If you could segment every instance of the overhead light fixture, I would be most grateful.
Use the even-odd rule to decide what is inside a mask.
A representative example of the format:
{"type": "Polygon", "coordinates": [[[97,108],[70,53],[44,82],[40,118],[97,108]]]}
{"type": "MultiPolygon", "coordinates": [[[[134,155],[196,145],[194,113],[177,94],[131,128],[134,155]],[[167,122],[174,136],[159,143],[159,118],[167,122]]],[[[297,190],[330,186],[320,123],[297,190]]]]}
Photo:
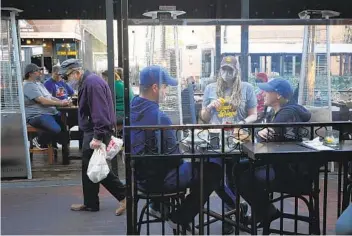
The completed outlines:
{"type": "Polygon", "coordinates": [[[42,46],[45,47],[48,45],[45,43],[44,42],[42,46]]]}
{"type": "Polygon", "coordinates": [[[27,44],[31,44],[31,40],[27,39],[26,42],[27,44]]]}

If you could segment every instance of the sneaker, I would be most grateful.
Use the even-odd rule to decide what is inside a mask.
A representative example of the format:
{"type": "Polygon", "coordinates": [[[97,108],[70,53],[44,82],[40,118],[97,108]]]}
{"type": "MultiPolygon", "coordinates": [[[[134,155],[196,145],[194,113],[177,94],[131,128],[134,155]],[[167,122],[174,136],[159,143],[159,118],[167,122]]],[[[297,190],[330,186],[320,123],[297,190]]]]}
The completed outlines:
{"type": "Polygon", "coordinates": [[[173,221],[171,219],[167,220],[168,225],[174,230],[178,230],[178,228],[181,234],[186,233],[186,235],[195,235],[199,235],[199,231],[194,227],[194,234],[193,233],[191,224],[188,224],[184,225],[178,224],[173,221]]]}
{"type": "Polygon", "coordinates": [[[95,207],[95,208],[88,207],[83,204],[73,204],[70,209],[73,211],[84,211],[95,212],[99,211],[99,207],[95,207]]]}
{"type": "MultiPolygon", "coordinates": [[[[241,223],[246,216],[247,216],[248,208],[248,204],[245,202],[241,202],[239,206],[240,212],[240,221],[241,223]]],[[[224,229],[223,234],[225,235],[229,235],[233,233],[234,231],[234,227],[230,224],[226,222],[224,222],[224,229]]],[[[233,221],[236,221],[236,213],[230,216],[233,221]]]]}
{"type": "MultiPolygon", "coordinates": [[[[275,208],[275,210],[269,210],[269,212],[267,216],[269,220],[269,222],[271,222],[279,218],[280,218],[281,214],[282,214],[281,211],[275,208]]],[[[252,217],[253,216],[249,215],[245,217],[242,222],[245,225],[251,225],[252,223],[252,217]]],[[[262,228],[264,226],[263,223],[263,219],[262,217],[258,217],[256,220],[257,222],[257,226],[258,228],[262,228]]]]}
{"type": "Polygon", "coordinates": [[[158,204],[159,203],[150,203],[148,209],[150,217],[151,216],[155,218],[160,219],[166,220],[167,219],[169,214],[170,214],[169,207],[164,204],[162,208],[162,203],[158,204]],[[163,213],[162,215],[161,209],[163,209],[163,213]]]}
{"type": "Polygon", "coordinates": [[[41,146],[38,141],[38,137],[35,137],[32,141],[34,146],[38,149],[41,150],[45,150],[46,148],[41,146]]]}
{"type": "Polygon", "coordinates": [[[226,222],[224,222],[224,228],[223,235],[229,235],[233,233],[234,231],[234,227],[230,224],[226,222]]]}

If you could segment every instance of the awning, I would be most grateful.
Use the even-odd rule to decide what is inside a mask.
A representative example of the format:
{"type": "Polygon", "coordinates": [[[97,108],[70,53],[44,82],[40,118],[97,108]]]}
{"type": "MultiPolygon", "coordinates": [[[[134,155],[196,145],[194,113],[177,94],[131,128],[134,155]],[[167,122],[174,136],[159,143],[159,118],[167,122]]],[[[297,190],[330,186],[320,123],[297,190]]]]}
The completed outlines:
{"type": "MultiPolygon", "coordinates": [[[[105,0],[60,0],[59,2],[48,0],[1,0],[1,7],[13,7],[24,10],[18,17],[24,19],[105,19],[105,0]]],[[[180,18],[199,19],[205,18],[212,19],[218,18],[229,19],[237,19],[241,18],[241,0],[167,0],[150,0],[146,1],[136,0],[129,0],[129,18],[145,18],[141,15],[147,11],[156,10],[163,5],[176,6],[178,10],[182,10],[187,13],[180,18]],[[216,16],[219,9],[222,12],[220,16],[216,16]]],[[[346,0],[319,0],[259,0],[250,0],[250,18],[261,19],[286,19],[284,18],[298,19],[298,13],[306,9],[327,10],[332,10],[341,12],[341,18],[352,18],[352,1],[346,0]]]]}

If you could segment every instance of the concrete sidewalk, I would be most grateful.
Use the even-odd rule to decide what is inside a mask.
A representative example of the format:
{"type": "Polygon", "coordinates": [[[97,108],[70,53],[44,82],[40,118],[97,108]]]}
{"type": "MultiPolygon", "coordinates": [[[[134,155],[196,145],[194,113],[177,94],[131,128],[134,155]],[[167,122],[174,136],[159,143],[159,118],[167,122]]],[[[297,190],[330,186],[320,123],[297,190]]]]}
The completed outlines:
{"type": "MultiPolygon", "coordinates": [[[[1,195],[1,230],[2,234],[62,234],[66,235],[70,234],[79,235],[95,234],[108,235],[126,235],[126,216],[115,216],[114,212],[118,202],[102,187],[100,192],[101,208],[100,212],[74,212],[69,209],[71,204],[76,203],[83,203],[82,195],[81,182],[79,178],[74,178],[67,180],[33,181],[14,181],[2,182],[1,195]]],[[[336,186],[337,188],[336,176],[331,175],[329,180],[328,203],[328,234],[334,234],[334,230],[336,219],[336,186]]],[[[221,201],[214,193],[211,198],[211,209],[221,212],[221,201]]],[[[210,234],[221,234],[221,223],[217,222],[211,225],[210,229],[210,234]]],[[[161,223],[151,224],[150,234],[161,234],[161,223]]],[[[286,201],[284,211],[293,212],[294,206],[293,201],[286,201]]],[[[306,223],[299,223],[298,227],[300,233],[307,233],[308,228],[306,223]]],[[[293,229],[294,221],[285,221],[284,225],[285,229],[293,229]]],[[[299,213],[306,215],[307,211],[304,205],[300,202],[299,207],[299,213]]],[[[165,224],[166,234],[172,234],[172,230],[165,224]]],[[[277,228],[279,225],[279,221],[272,223],[277,228]]],[[[145,225],[142,229],[142,234],[146,233],[145,225]]],[[[139,211],[144,202],[139,202],[139,211]]]]}
{"type": "MultiPolygon", "coordinates": [[[[115,216],[114,213],[118,202],[101,186],[100,198],[101,203],[99,212],[76,212],[70,211],[70,205],[74,203],[82,203],[81,170],[81,160],[72,160],[70,165],[66,166],[61,165],[61,154],[60,152],[58,163],[51,165],[47,165],[47,157],[40,155],[35,156],[32,164],[33,168],[33,180],[25,180],[1,181],[1,234],[37,234],[56,235],[60,234],[67,235],[126,235],[126,216],[115,216]]],[[[337,192],[337,174],[329,174],[327,221],[327,234],[334,234],[336,220],[337,192]]],[[[221,212],[221,201],[214,193],[211,197],[210,209],[221,212]]],[[[216,222],[210,226],[210,233],[220,235],[222,226],[220,222],[216,222]]],[[[151,225],[150,230],[150,234],[162,234],[161,223],[151,225]]],[[[293,200],[285,201],[285,212],[294,212],[294,204],[293,200]]],[[[299,223],[298,228],[300,233],[308,233],[308,227],[306,223],[299,223]]],[[[71,148],[71,154],[79,156],[78,143],[73,142],[71,148]]],[[[124,164],[119,160],[119,174],[121,179],[125,178],[124,164]]],[[[294,226],[294,222],[288,220],[283,223],[286,230],[293,230],[294,226]]],[[[307,210],[304,204],[299,202],[299,214],[307,215],[307,210]]],[[[165,224],[165,234],[172,234],[171,229],[165,224]]],[[[277,229],[279,226],[279,222],[275,221],[272,225],[277,229]]],[[[142,226],[142,234],[146,234],[146,226],[142,226]]],[[[142,208],[144,202],[139,202],[138,211],[142,208]]],[[[321,191],[320,205],[322,206],[323,200],[321,191]]],[[[321,221],[323,213],[320,207],[321,221]]]]}

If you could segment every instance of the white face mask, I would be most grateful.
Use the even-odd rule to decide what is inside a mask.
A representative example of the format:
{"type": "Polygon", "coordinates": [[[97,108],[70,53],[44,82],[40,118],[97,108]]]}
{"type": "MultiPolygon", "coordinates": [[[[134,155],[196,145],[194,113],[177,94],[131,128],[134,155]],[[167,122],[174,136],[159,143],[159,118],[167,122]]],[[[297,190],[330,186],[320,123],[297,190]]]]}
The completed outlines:
{"type": "Polygon", "coordinates": [[[227,70],[220,69],[220,75],[222,79],[226,82],[231,82],[235,80],[235,71],[231,72],[227,70]]]}
{"type": "Polygon", "coordinates": [[[79,72],[75,71],[69,76],[68,81],[72,84],[77,84],[80,78],[79,79],[78,73],[79,72]]]}

